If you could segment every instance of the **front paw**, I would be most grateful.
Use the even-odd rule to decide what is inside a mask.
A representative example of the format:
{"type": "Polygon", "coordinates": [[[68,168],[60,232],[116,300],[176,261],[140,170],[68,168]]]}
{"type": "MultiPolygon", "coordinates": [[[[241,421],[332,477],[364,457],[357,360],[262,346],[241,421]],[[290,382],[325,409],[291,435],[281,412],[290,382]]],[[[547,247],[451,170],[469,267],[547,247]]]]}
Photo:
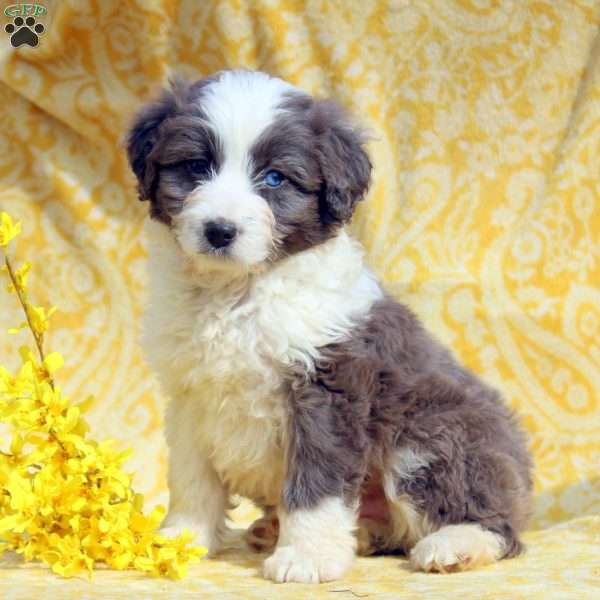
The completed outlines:
{"type": "Polygon", "coordinates": [[[342,578],[352,564],[354,553],[347,553],[341,552],[334,556],[314,550],[306,552],[299,548],[290,545],[276,548],[275,553],[264,561],[264,577],[280,583],[285,582],[316,583],[335,580],[342,578]]]}
{"type": "Polygon", "coordinates": [[[221,547],[221,538],[214,529],[189,516],[172,516],[168,515],[158,532],[162,535],[171,538],[177,537],[187,530],[193,535],[193,543],[208,549],[207,556],[212,556],[218,552],[221,547]]]}

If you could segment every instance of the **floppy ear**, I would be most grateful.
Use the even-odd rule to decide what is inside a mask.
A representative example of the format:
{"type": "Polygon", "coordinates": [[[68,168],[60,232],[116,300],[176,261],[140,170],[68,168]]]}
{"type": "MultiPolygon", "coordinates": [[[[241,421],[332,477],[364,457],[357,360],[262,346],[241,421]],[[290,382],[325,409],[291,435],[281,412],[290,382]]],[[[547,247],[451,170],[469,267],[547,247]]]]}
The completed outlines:
{"type": "Polygon", "coordinates": [[[173,92],[165,90],[159,99],[143,107],[136,116],[126,139],[129,163],[138,181],[138,194],[140,200],[154,200],[158,173],[155,163],[148,158],[159,138],[159,129],[162,122],[169,117],[176,114],[178,102],[175,93],[176,84],[172,84],[173,92]]]}
{"type": "Polygon", "coordinates": [[[338,105],[330,101],[316,101],[313,109],[312,124],[317,137],[316,151],[323,179],[323,183],[320,195],[320,213],[322,221],[327,224],[342,223],[350,220],[358,201],[362,200],[369,186],[372,166],[369,158],[364,148],[365,138],[364,134],[352,124],[349,118],[338,105]]]}

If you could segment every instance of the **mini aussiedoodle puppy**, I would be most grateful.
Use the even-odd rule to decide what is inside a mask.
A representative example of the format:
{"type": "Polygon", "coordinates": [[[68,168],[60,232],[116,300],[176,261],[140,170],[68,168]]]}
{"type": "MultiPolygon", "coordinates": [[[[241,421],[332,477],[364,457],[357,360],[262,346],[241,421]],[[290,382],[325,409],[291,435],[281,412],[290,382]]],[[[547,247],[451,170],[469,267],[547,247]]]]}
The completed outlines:
{"type": "Polygon", "coordinates": [[[461,570],[518,554],[522,547],[518,537],[528,516],[532,469],[523,434],[498,393],[461,365],[426,331],[408,308],[387,296],[364,262],[362,250],[343,229],[370,182],[371,165],[360,133],[334,102],[315,99],[281,80],[259,72],[226,71],[192,84],[177,82],[138,114],[128,138],[128,154],[142,200],[149,200],[150,303],[145,320],[144,348],[170,400],[166,416],[169,463],[170,507],[164,527],[171,533],[188,527],[213,554],[226,536],[225,517],[230,494],[246,495],[266,510],[246,535],[252,548],[273,552],[264,562],[264,576],[277,581],[319,582],[343,577],[357,553],[406,551],[414,568],[429,571],[461,570]]]}

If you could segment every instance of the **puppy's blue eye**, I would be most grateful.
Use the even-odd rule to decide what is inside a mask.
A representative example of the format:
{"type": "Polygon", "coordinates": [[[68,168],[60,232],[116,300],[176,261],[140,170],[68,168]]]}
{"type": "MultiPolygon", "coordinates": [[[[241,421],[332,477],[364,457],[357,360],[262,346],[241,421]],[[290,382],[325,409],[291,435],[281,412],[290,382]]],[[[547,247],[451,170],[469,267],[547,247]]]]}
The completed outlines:
{"type": "Polygon", "coordinates": [[[274,170],[268,170],[264,177],[264,183],[268,186],[272,188],[276,188],[280,186],[284,182],[285,178],[281,172],[274,170]]]}

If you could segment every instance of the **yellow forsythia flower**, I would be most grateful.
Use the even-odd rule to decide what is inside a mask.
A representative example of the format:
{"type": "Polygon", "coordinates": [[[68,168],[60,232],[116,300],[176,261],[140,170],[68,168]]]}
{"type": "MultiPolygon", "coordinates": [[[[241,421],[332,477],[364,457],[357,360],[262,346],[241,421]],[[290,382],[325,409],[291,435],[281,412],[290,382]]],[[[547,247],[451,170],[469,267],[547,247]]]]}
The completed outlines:
{"type": "Polygon", "coordinates": [[[21,222],[13,223],[11,217],[5,212],[0,213],[0,214],[0,247],[6,247],[10,241],[20,234],[21,230],[21,222]]]}
{"type": "MultiPolygon", "coordinates": [[[[15,293],[17,288],[21,293],[26,293],[27,289],[27,279],[29,272],[31,268],[31,264],[26,261],[23,265],[14,271],[15,285],[12,282],[7,285],[7,290],[11,293],[15,293]]],[[[8,272],[6,265],[3,265],[0,270],[8,272]]]]}
{"type": "Polygon", "coordinates": [[[47,310],[43,307],[38,307],[30,305],[29,308],[29,315],[33,331],[38,334],[43,333],[48,330],[50,317],[55,313],[57,307],[52,307],[47,310]]]}
{"type": "MultiPolygon", "coordinates": [[[[64,365],[62,356],[55,352],[44,354],[41,344],[42,334],[48,329],[48,320],[53,311],[29,304],[25,290],[28,265],[14,270],[5,254],[6,271],[11,278],[12,287],[23,307],[36,344],[39,357],[26,346],[20,349],[21,365],[14,374],[0,365],[0,421],[10,427],[11,438],[7,448],[0,447],[0,555],[5,550],[15,551],[28,560],[42,560],[56,573],[67,578],[81,571],[92,572],[96,562],[102,562],[115,569],[137,569],[153,575],[180,578],[186,574],[189,563],[205,554],[205,549],[191,546],[192,536],[186,532],[174,540],[156,533],[165,513],[161,506],[146,516],[143,511],[143,497],[132,490],[132,476],[122,469],[130,451],[117,451],[112,440],[98,442],[88,437],[89,426],[81,414],[90,406],[91,398],[74,405],[54,382],[54,374],[64,365]]],[[[19,232],[19,224],[15,225],[6,213],[1,213],[0,244],[5,247],[19,232]]]]}

